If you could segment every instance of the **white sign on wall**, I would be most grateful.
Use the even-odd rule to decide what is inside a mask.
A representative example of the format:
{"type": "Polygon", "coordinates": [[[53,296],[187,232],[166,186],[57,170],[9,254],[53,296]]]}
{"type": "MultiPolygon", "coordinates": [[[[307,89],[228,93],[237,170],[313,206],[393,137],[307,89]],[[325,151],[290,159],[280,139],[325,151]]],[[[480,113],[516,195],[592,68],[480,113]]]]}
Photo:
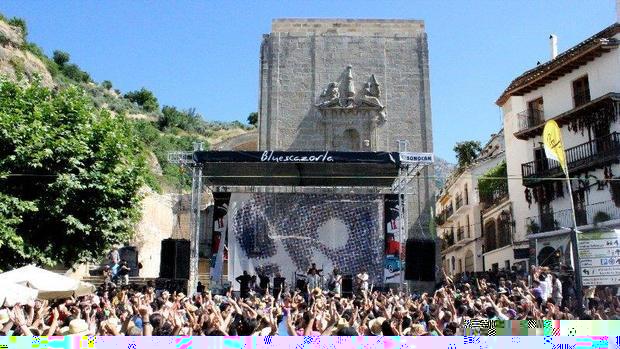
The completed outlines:
{"type": "Polygon", "coordinates": [[[613,232],[591,232],[578,234],[578,242],[581,274],[582,276],[582,282],[584,286],[614,285],[620,284],[620,229],[613,232]]]}
{"type": "Polygon", "coordinates": [[[408,152],[400,152],[400,160],[402,163],[406,163],[423,164],[428,165],[433,164],[434,160],[434,153],[408,152]]]}

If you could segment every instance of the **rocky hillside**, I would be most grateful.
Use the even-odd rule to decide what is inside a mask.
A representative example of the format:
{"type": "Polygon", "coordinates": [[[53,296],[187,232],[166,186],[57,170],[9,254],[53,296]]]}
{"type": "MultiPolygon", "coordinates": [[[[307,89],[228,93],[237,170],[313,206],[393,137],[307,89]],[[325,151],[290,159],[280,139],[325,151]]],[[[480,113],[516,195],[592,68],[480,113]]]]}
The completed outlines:
{"type": "Polygon", "coordinates": [[[454,170],[456,166],[450,163],[445,160],[435,156],[434,171],[436,177],[435,180],[436,187],[438,190],[444,187],[445,182],[450,175],[454,170]]]}
{"type": "Polygon", "coordinates": [[[27,26],[24,20],[17,18],[7,19],[0,13],[0,78],[31,81],[38,80],[40,84],[53,89],[61,89],[70,86],[80,86],[90,98],[95,107],[109,110],[112,114],[124,116],[135,128],[142,142],[145,154],[151,166],[151,176],[148,184],[155,190],[161,192],[178,192],[189,187],[189,177],[177,167],[166,162],[168,152],[178,150],[191,150],[193,142],[201,141],[208,150],[209,145],[246,132],[252,128],[239,122],[226,123],[206,120],[194,110],[180,110],[173,106],[159,106],[156,96],[146,88],[137,91],[123,92],[113,88],[112,81],[96,82],[76,64],[70,61],[69,53],[56,50],[50,59],[37,44],[27,41],[27,26]]]}

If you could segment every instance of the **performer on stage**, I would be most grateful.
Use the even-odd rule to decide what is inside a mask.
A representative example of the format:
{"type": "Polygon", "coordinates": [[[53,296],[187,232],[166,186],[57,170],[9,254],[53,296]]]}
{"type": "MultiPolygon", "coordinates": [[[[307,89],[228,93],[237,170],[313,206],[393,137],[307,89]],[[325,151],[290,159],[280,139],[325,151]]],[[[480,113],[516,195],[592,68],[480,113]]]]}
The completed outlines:
{"type": "Polygon", "coordinates": [[[312,263],[310,268],[308,269],[308,273],[309,275],[311,271],[314,271],[314,274],[318,276],[320,276],[323,271],[323,269],[317,269],[316,267],[316,263],[312,263]]]}
{"type": "Polygon", "coordinates": [[[357,277],[358,285],[360,291],[368,291],[369,284],[368,283],[369,277],[366,271],[367,270],[364,270],[355,277],[357,277]]]}
{"type": "Polygon", "coordinates": [[[236,278],[236,281],[240,283],[240,294],[241,298],[247,298],[249,294],[250,289],[251,277],[246,270],[245,272],[244,270],[243,275],[242,275],[236,278]]]}
{"type": "Polygon", "coordinates": [[[330,279],[329,285],[329,289],[335,294],[339,296],[341,295],[342,281],[342,276],[337,268],[334,268],[333,272],[330,279]]]}
{"type": "Polygon", "coordinates": [[[260,271],[258,275],[259,281],[259,287],[262,295],[267,295],[269,290],[269,276],[264,273],[264,271],[260,271]]]}
{"type": "Polygon", "coordinates": [[[284,291],[285,287],[285,278],[281,276],[282,275],[278,272],[275,277],[273,281],[273,289],[274,297],[279,297],[280,293],[284,291]]]}

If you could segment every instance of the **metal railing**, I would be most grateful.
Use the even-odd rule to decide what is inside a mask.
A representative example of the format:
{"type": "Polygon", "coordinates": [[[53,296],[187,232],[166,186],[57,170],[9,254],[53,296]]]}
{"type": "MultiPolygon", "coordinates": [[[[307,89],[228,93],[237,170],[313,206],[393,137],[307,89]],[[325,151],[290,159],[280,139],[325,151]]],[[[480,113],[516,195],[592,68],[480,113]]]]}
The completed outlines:
{"type": "MultiPolygon", "coordinates": [[[[581,168],[587,168],[592,166],[596,166],[603,162],[611,160],[620,156],[620,135],[617,131],[606,136],[597,138],[591,141],[566,149],[566,158],[569,171],[581,168]]],[[[536,182],[538,178],[553,177],[563,174],[559,162],[554,160],[545,158],[522,164],[522,173],[524,186],[533,181],[536,182]]]]}
{"type": "Polygon", "coordinates": [[[464,232],[465,232],[463,228],[462,227],[457,229],[457,241],[460,241],[464,239],[464,232]]]}
{"type": "Polygon", "coordinates": [[[463,206],[463,198],[461,194],[459,194],[456,196],[455,203],[455,210],[457,210],[463,206]]]}
{"type": "Polygon", "coordinates": [[[495,206],[501,202],[508,197],[509,193],[508,192],[508,188],[507,183],[495,189],[489,193],[480,193],[480,202],[482,211],[487,210],[495,206]]]}
{"type": "Polygon", "coordinates": [[[535,109],[528,109],[521,112],[517,114],[518,122],[518,131],[525,130],[537,126],[541,124],[545,121],[544,116],[544,112],[542,109],[538,109],[534,108],[535,109]]]}
{"type": "MultiPolygon", "coordinates": [[[[570,228],[574,226],[571,209],[567,209],[542,215],[529,217],[525,219],[526,230],[528,234],[541,233],[556,230],[563,228],[570,228]]],[[[612,200],[584,206],[575,210],[575,214],[578,226],[583,226],[593,224],[599,224],[611,220],[620,219],[620,208],[616,206],[612,200]]]]}

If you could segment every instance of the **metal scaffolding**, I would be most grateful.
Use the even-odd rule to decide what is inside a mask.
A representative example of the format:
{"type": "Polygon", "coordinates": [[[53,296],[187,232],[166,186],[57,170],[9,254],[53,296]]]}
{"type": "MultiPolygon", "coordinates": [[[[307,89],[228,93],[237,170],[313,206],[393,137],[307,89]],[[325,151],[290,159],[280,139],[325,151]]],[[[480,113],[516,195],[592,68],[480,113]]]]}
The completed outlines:
{"type": "MultiPolygon", "coordinates": [[[[195,161],[194,152],[202,151],[203,143],[195,143],[193,152],[172,152],[168,154],[168,161],[191,170],[192,174],[191,207],[191,217],[190,221],[191,235],[190,268],[190,275],[188,283],[188,294],[192,294],[197,289],[199,256],[200,216],[201,200],[203,189],[207,188],[213,192],[255,193],[260,192],[287,193],[327,193],[348,194],[352,193],[361,194],[397,194],[399,199],[399,234],[398,241],[402,243],[407,235],[409,226],[408,211],[406,196],[420,194],[417,192],[409,192],[411,181],[418,176],[419,172],[433,162],[423,161],[419,162],[413,161],[403,161],[402,155],[397,177],[390,188],[367,187],[353,186],[349,187],[343,186],[334,187],[320,186],[307,186],[303,187],[293,186],[226,186],[216,185],[203,181],[203,166],[195,161]]],[[[407,154],[407,141],[399,141],[399,154],[407,154]]],[[[405,285],[403,272],[401,269],[400,287],[401,291],[405,285]]]]}

